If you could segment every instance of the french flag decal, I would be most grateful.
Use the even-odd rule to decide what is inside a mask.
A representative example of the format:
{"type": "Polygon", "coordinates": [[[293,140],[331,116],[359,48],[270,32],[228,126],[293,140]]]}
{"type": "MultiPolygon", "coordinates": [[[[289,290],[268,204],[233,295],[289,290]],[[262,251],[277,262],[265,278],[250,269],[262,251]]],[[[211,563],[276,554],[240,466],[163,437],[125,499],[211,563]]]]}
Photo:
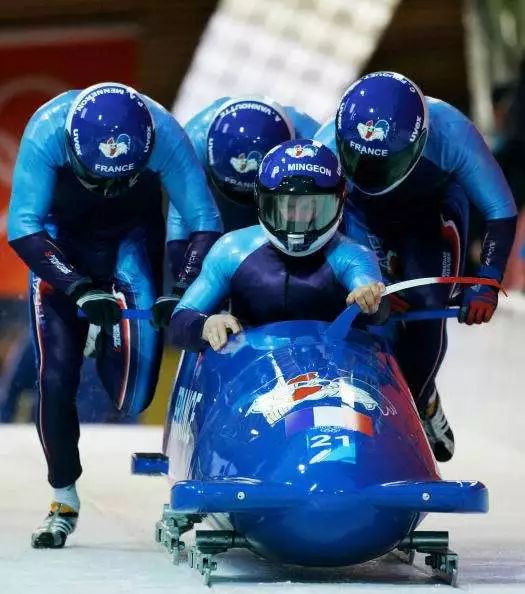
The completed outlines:
{"type": "Polygon", "coordinates": [[[349,407],[323,406],[299,410],[288,414],[285,419],[285,424],[286,436],[290,437],[296,433],[310,428],[327,426],[340,427],[365,434],[371,437],[374,433],[372,419],[366,415],[360,413],[349,407]]]}

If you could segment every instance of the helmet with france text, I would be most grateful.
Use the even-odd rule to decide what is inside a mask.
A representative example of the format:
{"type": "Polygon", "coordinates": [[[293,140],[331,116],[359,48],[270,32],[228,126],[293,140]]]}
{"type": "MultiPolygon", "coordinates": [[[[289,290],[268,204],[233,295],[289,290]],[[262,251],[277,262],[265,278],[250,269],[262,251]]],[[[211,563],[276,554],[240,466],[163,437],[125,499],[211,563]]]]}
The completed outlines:
{"type": "Polygon", "coordinates": [[[151,114],[142,96],[132,88],[120,83],[107,82],[94,85],[79,93],[70,108],[66,121],[66,149],[69,161],[74,173],[84,186],[90,190],[105,196],[114,196],[124,192],[134,185],[145,166],[152,151],[154,139],[154,126],[151,114]]]}
{"type": "Polygon", "coordinates": [[[336,119],[336,139],[339,155],[344,172],[359,190],[366,194],[377,195],[388,192],[397,186],[409,175],[421,156],[424,149],[428,133],[428,109],[426,99],[417,85],[404,76],[393,72],[375,72],[364,76],[351,85],[344,94],[338,109],[336,119]]]}
{"type": "Polygon", "coordinates": [[[229,100],[223,104],[216,113],[209,127],[207,138],[207,167],[208,175],[214,188],[227,198],[241,204],[253,204],[253,188],[258,168],[264,155],[273,147],[282,142],[294,138],[294,129],[283,108],[267,97],[242,97],[229,100]]]}
{"type": "Polygon", "coordinates": [[[273,245],[286,254],[293,256],[304,256],[314,253],[327,243],[335,233],[342,218],[345,194],[345,183],[337,157],[330,149],[317,141],[307,140],[291,140],[275,147],[263,158],[255,185],[255,195],[260,223],[266,235],[273,245]]]}

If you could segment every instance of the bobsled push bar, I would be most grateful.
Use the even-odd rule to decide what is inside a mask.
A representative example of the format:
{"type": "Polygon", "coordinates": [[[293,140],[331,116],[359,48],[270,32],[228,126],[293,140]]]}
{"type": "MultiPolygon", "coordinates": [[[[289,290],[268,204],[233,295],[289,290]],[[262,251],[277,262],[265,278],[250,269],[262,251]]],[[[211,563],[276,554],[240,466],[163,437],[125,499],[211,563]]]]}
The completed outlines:
{"type": "MultiPolygon", "coordinates": [[[[400,282],[387,286],[385,291],[382,295],[382,297],[397,293],[401,291],[418,287],[436,284],[443,284],[486,285],[501,289],[501,285],[496,280],[492,279],[476,277],[424,277],[400,282]]],[[[354,303],[345,309],[328,328],[326,332],[327,336],[334,339],[341,339],[345,338],[356,317],[361,311],[358,305],[354,303]]],[[[459,313],[459,308],[449,308],[433,310],[421,310],[399,314],[394,314],[389,318],[393,321],[410,321],[432,319],[457,318],[459,313]]]]}
{"type": "MultiPolygon", "coordinates": [[[[498,282],[492,279],[472,277],[425,277],[396,283],[388,286],[383,294],[385,296],[416,287],[437,284],[445,284],[488,285],[499,289],[503,288],[498,282]]],[[[327,330],[327,334],[334,338],[343,338],[356,317],[361,312],[358,304],[353,304],[342,312],[327,330]]],[[[415,311],[391,316],[391,321],[406,321],[428,319],[437,319],[458,317],[459,308],[447,308],[440,310],[415,311]]],[[[151,319],[152,313],[150,309],[122,309],[122,319],[138,320],[143,319],[151,319]]],[[[87,317],[80,309],[78,313],[78,317],[87,317]]]]}

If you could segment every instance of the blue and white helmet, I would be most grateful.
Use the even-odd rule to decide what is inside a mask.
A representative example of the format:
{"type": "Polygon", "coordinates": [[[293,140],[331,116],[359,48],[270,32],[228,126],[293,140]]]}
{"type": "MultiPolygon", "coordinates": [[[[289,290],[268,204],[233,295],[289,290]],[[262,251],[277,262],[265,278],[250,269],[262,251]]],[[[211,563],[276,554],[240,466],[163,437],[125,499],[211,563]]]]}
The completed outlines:
{"type": "Polygon", "coordinates": [[[294,138],[294,129],[283,108],[267,97],[241,97],[227,101],[216,113],[209,127],[207,138],[207,169],[210,180],[217,190],[229,199],[242,204],[253,204],[254,183],[259,166],[265,154],[273,147],[282,142],[294,138]]]}
{"type": "Polygon", "coordinates": [[[274,147],[264,158],[261,164],[255,186],[255,194],[259,220],[266,235],[273,245],[286,254],[293,256],[304,256],[314,253],[326,244],[335,233],[342,218],[345,192],[345,183],[337,157],[329,148],[314,140],[292,140],[274,147]]]}
{"type": "Polygon", "coordinates": [[[375,195],[387,193],[398,185],[409,175],[421,156],[427,139],[429,122],[427,102],[421,90],[409,79],[402,75],[392,72],[374,72],[364,76],[351,85],[344,94],[338,109],[336,119],[336,141],[343,170],[359,190],[366,194],[375,195]]]}
{"type": "Polygon", "coordinates": [[[110,196],[124,191],[133,185],[146,164],[152,152],[154,139],[154,126],[151,114],[142,96],[131,87],[118,83],[108,82],[94,85],[80,92],[71,106],[66,121],[66,145],[69,161],[75,174],[88,189],[110,196]]]}

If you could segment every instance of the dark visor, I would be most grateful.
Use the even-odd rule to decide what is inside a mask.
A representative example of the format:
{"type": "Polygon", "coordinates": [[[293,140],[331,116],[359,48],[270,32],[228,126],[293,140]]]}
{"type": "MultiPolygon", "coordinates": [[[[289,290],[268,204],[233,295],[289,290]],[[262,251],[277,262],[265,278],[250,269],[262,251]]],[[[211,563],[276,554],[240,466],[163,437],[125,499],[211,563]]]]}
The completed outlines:
{"type": "Polygon", "coordinates": [[[368,194],[378,194],[386,191],[399,183],[403,179],[416,163],[422,151],[426,138],[425,131],[418,140],[408,145],[404,150],[381,157],[364,154],[344,143],[338,143],[343,167],[346,174],[361,191],[368,194]]]}

